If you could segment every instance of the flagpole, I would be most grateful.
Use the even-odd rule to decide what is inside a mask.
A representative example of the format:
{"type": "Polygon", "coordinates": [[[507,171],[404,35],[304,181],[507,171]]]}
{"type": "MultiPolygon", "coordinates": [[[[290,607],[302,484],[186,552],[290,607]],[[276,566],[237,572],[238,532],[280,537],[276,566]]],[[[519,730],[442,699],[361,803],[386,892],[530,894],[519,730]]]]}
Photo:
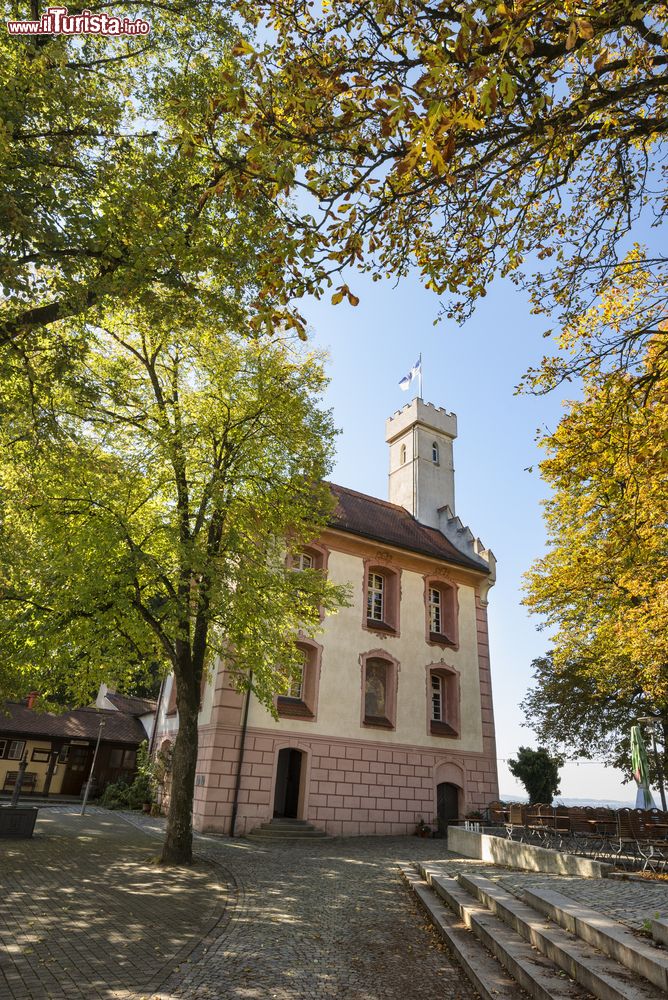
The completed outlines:
{"type": "Polygon", "coordinates": [[[423,387],[422,364],[422,356],[420,352],[419,359],[419,397],[422,401],[423,397],[423,387]]]}

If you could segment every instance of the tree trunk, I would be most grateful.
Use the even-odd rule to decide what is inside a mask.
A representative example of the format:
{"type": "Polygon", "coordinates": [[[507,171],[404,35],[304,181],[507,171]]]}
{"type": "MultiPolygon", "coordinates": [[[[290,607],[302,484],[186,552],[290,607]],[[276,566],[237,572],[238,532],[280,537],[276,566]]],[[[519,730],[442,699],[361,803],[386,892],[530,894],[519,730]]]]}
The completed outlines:
{"type": "Polygon", "coordinates": [[[179,726],[174,746],[171,795],[167,823],[166,835],[161,856],[161,863],[179,865],[192,863],[192,809],[198,745],[199,681],[195,678],[188,650],[186,667],[175,672],[177,687],[177,703],[179,726]]]}

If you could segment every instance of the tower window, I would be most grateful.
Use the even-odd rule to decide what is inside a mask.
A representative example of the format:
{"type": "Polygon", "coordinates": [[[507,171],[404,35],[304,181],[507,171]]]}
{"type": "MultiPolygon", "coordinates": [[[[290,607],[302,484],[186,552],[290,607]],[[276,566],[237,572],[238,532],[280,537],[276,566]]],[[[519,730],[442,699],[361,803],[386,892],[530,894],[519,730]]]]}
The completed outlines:
{"type": "Polygon", "coordinates": [[[439,447],[437,442],[432,442],[432,460],[433,464],[438,465],[440,464],[439,447]]]}
{"type": "Polygon", "coordinates": [[[407,452],[406,449],[406,445],[402,443],[400,450],[400,464],[402,465],[406,463],[407,452]]]}

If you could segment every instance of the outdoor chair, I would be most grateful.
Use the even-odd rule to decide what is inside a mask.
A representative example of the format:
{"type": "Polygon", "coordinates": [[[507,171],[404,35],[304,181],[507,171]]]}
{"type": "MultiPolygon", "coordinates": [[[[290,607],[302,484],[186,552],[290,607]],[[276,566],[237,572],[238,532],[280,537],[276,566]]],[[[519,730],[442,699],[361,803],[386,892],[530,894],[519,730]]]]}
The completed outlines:
{"type": "Polygon", "coordinates": [[[626,868],[636,869],[642,864],[642,871],[649,870],[656,873],[659,869],[664,870],[668,861],[668,850],[667,845],[652,839],[651,831],[643,823],[640,814],[641,810],[620,809],[617,814],[618,831],[616,848],[614,855],[618,864],[626,868]]]}
{"type": "Polygon", "coordinates": [[[599,842],[591,818],[583,807],[574,807],[569,810],[571,835],[569,841],[569,846],[575,853],[587,856],[593,856],[596,852],[599,842]]]}
{"type": "Polygon", "coordinates": [[[641,822],[644,828],[653,840],[662,841],[668,841],[668,814],[656,808],[647,810],[636,810],[639,814],[641,822]]]}
{"type": "Polygon", "coordinates": [[[488,815],[490,824],[494,826],[505,826],[506,822],[507,811],[502,801],[498,800],[490,803],[487,808],[488,815]]]}
{"type": "Polygon", "coordinates": [[[568,807],[564,806],[557,806],[554,811],[554,828],[553,835],[555,848],[561,850],[568,842],[571,836],[571,828],[570,811],[568,807]]]}
{"type": "Polygon", "coordinates": [[[511,803],[509,807],[509,811],[508,820],[505,824],[508,839],[515,839],[516,832],[520,842],[524,842],[527,833],[525,824],[526,822],[526,808],[523,804],[511,803]]]}
{"type": "Polygon", "coordinates": [[[534,807],[535,813],[535,817],[533,827],[533,834],[536,842],[542,846],[548,847],[552,846],[554,840],[555,824],[555,811],[553,805],[540,803],[534,807]]]}

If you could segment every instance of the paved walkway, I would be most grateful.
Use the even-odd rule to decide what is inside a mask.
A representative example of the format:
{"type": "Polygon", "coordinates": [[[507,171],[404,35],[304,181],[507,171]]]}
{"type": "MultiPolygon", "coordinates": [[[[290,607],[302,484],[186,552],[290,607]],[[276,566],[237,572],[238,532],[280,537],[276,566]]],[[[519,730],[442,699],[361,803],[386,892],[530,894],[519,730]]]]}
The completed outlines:
{"type": "Polygon", "coordinates": [[[162,869],[150,862],[159,844],[145,833],[161,833],[159,822],[116,814],[94,809],[82,819],[72,811],[43,810],[32,841],[0,841],[0,941],[8,950],[0,962],[0,1000],[91,1000],[100,998],[218,1000],[412,1000],[475,1000],[476,996],[398,878],[395,862],[412,858],[417,848],[424,857],[432,856],[434,842],[406,838],[349,840],[264,845],[213,838],[197,838],[198,864],[191,870],[162,869]]]}
{"type": "Polygon", "coordinates": [[[397,862],[438,859],[447,873],[465,870],[489,875],[516,892],[528,884],[549,886],[637,926],[658,912],[668,916],[668,884],[624,883],[513,872],[447,854],[441,842],[411,838],[360,838],[306,843],[260,844],[248,841],[197,837],[198,864],[189,870],[162,869],[154,863],[162,822],[133,814],[125,816],[94,809],[82,820],[73,810],[43,810],[33,841],[0,841],[0,944],[7,949],[0,961],[0,1000],[232,1000],[475,1000],[475,995],[397,876],[397,862]]]}
{"type": "Polygon", "coordinates": [[[219,869],[209,862],[187,871],[162,869],[154,863],[159,844],[114,814],[97,809],[80,818],[79,807],[67,809],[42,809],[32,840],[0,839],[0,1000],[90,1000],[135,997],[138,983],[159,983],[224,916],[231,899],[227,886],[221,886],[219,869]]]}

